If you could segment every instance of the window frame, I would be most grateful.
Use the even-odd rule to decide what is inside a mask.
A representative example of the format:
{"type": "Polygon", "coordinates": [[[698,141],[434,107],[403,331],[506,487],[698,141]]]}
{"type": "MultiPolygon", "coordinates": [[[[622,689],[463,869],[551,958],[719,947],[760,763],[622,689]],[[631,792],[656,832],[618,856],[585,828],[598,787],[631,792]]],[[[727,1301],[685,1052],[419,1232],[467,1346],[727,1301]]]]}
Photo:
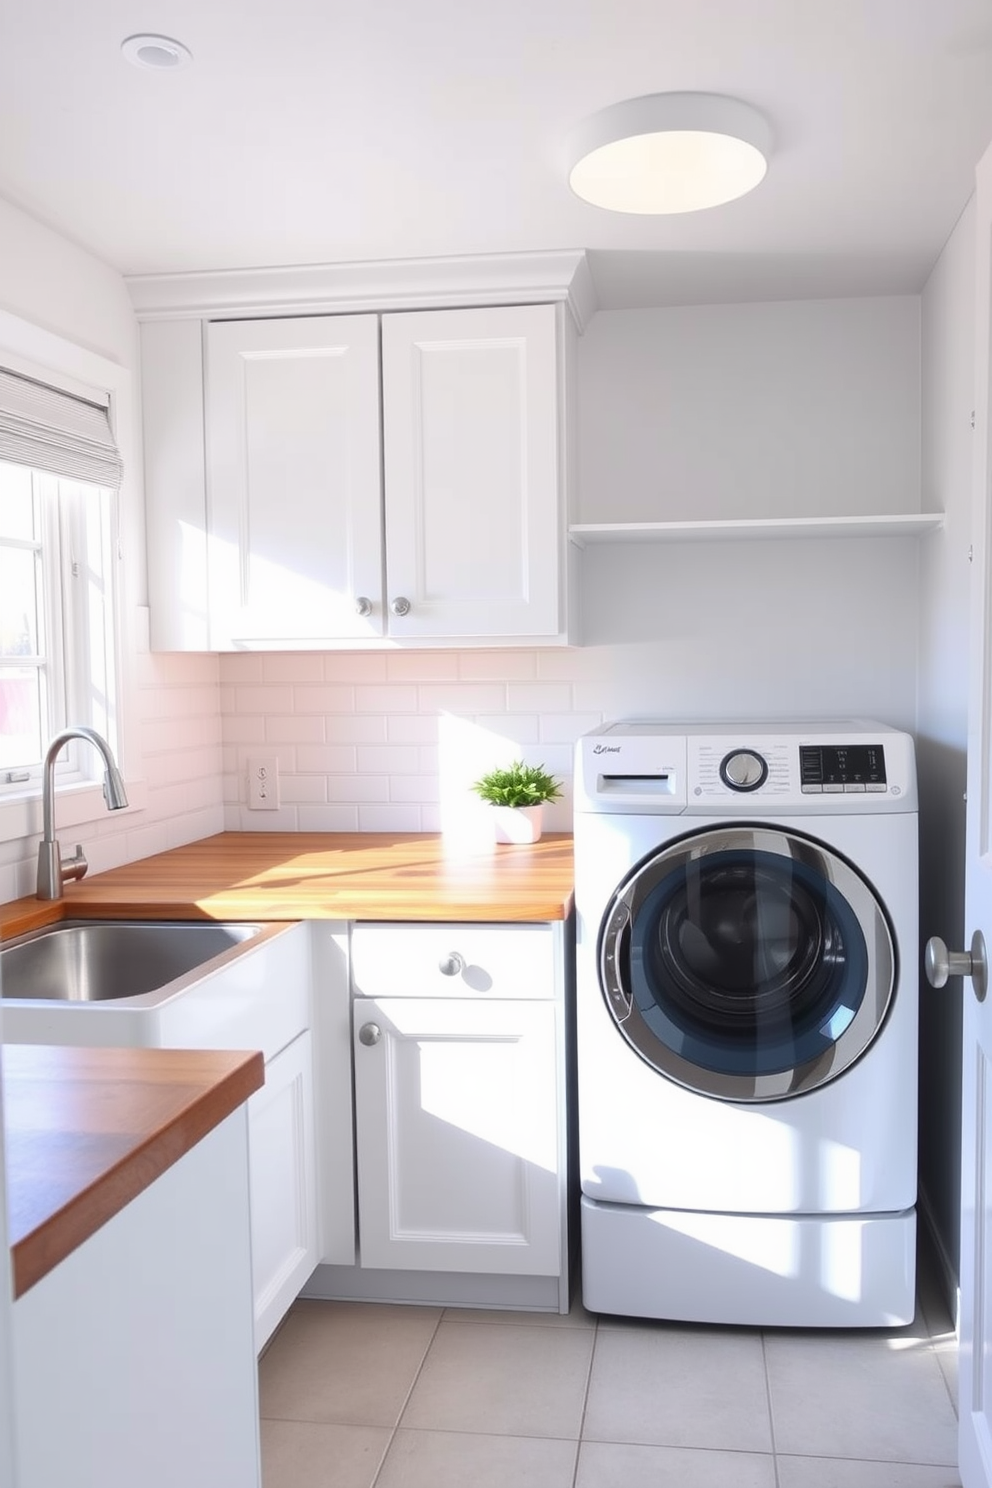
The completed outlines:
{"type": "MultiPolygon", "coordinates": [[[[124,618],[135,609],[127,576],[137,571],[142,554],[133,539],[140,536],[140,480],[134,479],[138,463],[134,423],[135,410],[131,373],[126,367],[9,312],[0,310],[0,366],[91,402],[106,403],[110,427],[123,460],[124,474],[111,506],[112,548],[109,579],[114,591],[108,663],[116,678],[115,756],[127,783],[131,812],[142,809],[146,795],[134,733],[130,725],[133,663],[138,638],[124,618]]],[[[102,789],[102,764],[95,750],[69,747],[64,764],[60,755],[58,820],[63,831],[97,821],[106,813],[102,789]]],[[[0,788],[0,844],[36,835],[42,831],[41,781],[40,777],[0,788]]]]}

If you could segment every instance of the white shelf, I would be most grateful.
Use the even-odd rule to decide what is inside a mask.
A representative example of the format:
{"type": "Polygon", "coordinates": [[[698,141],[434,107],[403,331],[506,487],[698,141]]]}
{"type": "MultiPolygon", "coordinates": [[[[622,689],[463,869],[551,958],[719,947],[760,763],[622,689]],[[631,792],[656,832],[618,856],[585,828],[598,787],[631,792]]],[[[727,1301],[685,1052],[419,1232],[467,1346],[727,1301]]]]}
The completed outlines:
{"type": "Polygon", "coordinates": [[[917,536],[940,528],[943,523],[943,513],[911,513],[893,515],[658,522],[654,523],[579,524],[569,527],[569,541],[581,548],[591,545],[624,543],[753,540],[836,537],[917,536]]]}

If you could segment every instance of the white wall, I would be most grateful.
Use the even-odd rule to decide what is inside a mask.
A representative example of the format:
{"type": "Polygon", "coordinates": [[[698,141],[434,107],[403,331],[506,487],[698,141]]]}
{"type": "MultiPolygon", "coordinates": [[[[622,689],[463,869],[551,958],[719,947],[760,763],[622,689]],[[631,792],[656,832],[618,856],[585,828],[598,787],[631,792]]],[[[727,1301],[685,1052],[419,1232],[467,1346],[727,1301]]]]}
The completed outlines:
{"type": "MultiPolygon", "coordinates": [[[[922,298],[923,368],[922,430],[924,502],[945,512],[945,526],[922,547],[918,729],[918,761],[921,795],[921,926],[923,938],[939,934],[953,949],[965,945],[964,900],[969,561],[972,446],[971,412],[974,405],[974,202],[960,219],[927,283],[922,298]]],[[[961,981],[956,978],[942,991],[931,990],[924,980],[921,991],[921,1108],[920,1141],[921,1185],[949,1266],[956,1277],[959,1244],[961,1039],[961,981]]]]}
{"type": "MultiPolygon", "coordinates": [[[[581,556],[583,647],[569,650],[222,656],[225,824],[232,829],[437,830],[474,803],[464,790],[474,765],[511,748],[565,778],[566,796],[547,815],[549,829],[569,829],[572,747],[579,734],[607,718],[652,715],[675,719],[867,716],[910,729],[915,725],[920,542],[909,538],[590,547],[581,556]],[[246,760],[262,749],[279,756],[283,810],[268,814],[245,809],[246,760]]],[[[919,300],[900,298],[599,313],[578,345],[579,517],[587,521],[919,511],[919,300]]]]}
{"type": "MultiPolygon", "coordinates": [[[[72,828],[72,842],[82,841],[93,872],[220,829],[220,730],[217,659],[194,657],[151,657],[142,653],[145,589],[143,497],[140,432],[136,411],[128,428],[120,431],[128,449],[121,524],[124,551],[124,666],[127,696],[123,724],[134,799],[143,802],[142,809],[114,817],[101,810],[98,819],[72,828]]],[[[0,308],[28,324],[28,332],[37,331],[38,360],[48,355],[53,335],[70,359],[78,348],[117,364],[133,375],[133,410],[139,407],[137,325],[123,280],[117,272],[0,199],[0,308]]],[[[33,893],[41,811],[37,812],[37,831],[26,836],[5,836],[0,812],[0,902],[33,893]]]]}

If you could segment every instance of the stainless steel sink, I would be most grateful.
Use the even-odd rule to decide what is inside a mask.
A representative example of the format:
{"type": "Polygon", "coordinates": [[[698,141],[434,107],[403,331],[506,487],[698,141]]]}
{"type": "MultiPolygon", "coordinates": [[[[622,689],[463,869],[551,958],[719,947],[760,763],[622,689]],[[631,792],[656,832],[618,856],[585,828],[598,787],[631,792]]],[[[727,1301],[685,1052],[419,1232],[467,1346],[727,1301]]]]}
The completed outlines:
{"type": "Polygon", "coordinates": [[[63,921],[0,944],[0,994],[2,998],[84,1003],[123,999],[158,991],[260,933],[262,925],[206,922],[137,922],[84,920],[63,921]]]}

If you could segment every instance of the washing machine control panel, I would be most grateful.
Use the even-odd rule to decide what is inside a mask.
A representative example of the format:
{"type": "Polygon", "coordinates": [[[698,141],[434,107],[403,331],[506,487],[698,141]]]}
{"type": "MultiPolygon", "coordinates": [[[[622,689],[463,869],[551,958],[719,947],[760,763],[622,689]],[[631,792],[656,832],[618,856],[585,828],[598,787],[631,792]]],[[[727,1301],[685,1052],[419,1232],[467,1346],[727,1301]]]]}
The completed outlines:
{"type": "Polygon", "coordinates": [[[884,748],[876,744],[858,744],[841,746],[800,746],[801,793],[806,794],[883,793],[888,790],[884,748]]]}

